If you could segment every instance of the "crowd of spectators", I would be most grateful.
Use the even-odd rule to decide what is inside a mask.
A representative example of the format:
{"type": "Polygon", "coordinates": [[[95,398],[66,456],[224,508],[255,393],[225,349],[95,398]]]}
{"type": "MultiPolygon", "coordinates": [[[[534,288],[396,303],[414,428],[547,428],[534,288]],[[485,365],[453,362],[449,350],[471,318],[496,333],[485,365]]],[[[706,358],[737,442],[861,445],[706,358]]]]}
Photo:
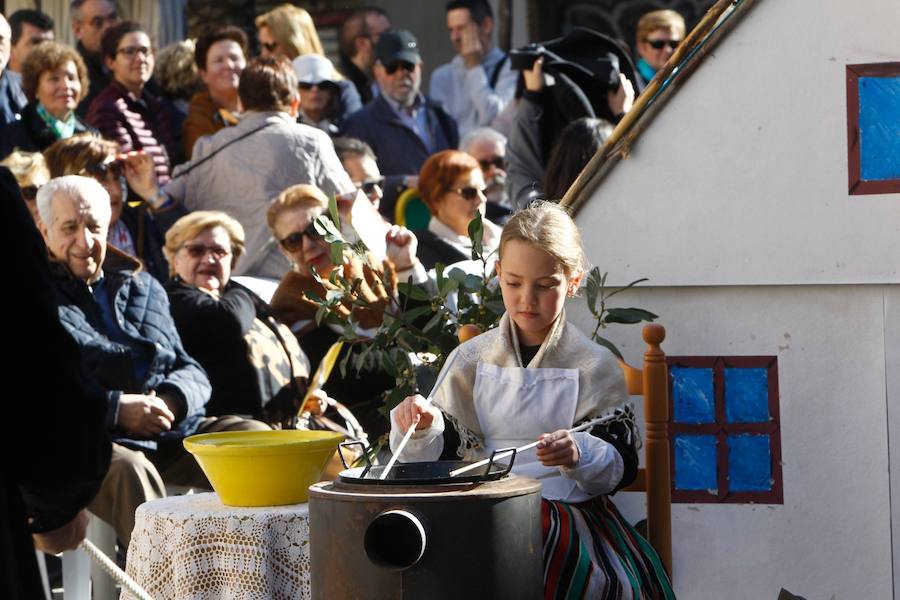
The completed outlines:
{"type": "MultiPolygon", "coordinates": [[[[555,80],[542,71],[542,59],[522,70],[493,42],[496,22],[487,0],[454,0],[446,3],[446,22],[455,58],[433,70],[427,95],[422,86],[423,57],[415,33],[391,28],[390,16],[377,7],[361,7],[348,15],[339,32],[340,62],[328,60],[309,12],[287,3],[255,18],[260,56],[251,57],[246,32],[234,26],[212,26],[199,37],[156,50],[148,24],[121,20],[113,0],[71,0],[71,20],[76,46],[54,42],[54,22],[40,11],[22,10],[0,20],[0,163],[11,171],[47,247],[60,322],[80,349],[84,365],[106,397],[105,426],[113,441],[111,464],[90,510],[115,526],[120,541],[127,544],[137,503],[165,495],[166,484],[209,485],[181,447],[181,438],[196,432],[293,426],[312,373],[341,332],[315,318],[318,306],[306,293],[325,297],[328,274],[338,268],[366,304],[345,307],[347,315],[364,334],[382,323],[384,308],[399,296],[397,281],[427,281],[430,268],[471,258],[468,224],[479,212],[484,218],[482,245],[486,254],[498,248],[501,226],[516,209],[539,197],[558,201],[645,84],[672,54],[685,32],[684,21],[674,11],[654,11],[638,24],[636,80],[623,76],[602,100],[613,120],[581,119],[555,129],[542,121],[555,80]],[[338,265],[313,220],[327,211],[329,199],[336,198],[345,237],[364,240],[371,253],[368,263],[348,254],[338,265]],[[405,191],[426,206],[431,218],[411,232],[396,204],[405,191]]],[[[323,391],[351,409],[372,438],[387,432],[388,422],[377,409],[393,378],[376,371],[362,374],[335,373],[323,391]]]]}

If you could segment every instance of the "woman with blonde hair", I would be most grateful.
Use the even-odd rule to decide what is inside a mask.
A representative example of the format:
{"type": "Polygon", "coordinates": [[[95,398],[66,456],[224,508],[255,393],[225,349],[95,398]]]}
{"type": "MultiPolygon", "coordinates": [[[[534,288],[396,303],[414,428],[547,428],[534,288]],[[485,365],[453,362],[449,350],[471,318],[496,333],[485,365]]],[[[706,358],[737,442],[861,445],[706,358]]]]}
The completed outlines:
{"type": "MultiPolygon", "coordinates": [[[[307,291],[325,299],[327,289],[313,276],[313,269],[323,281],[339,266],[348,281],[359,281],[355,291],[356,297],[366,301],[367,306],[344,306],[339,310],[364,332],[382,324],[385,309],[396,299],[397,279],[404,281],[411,276],[415,282],[425,281],[425,273],[415,256],[417,238],[404,228],[394,227],[387,234],[387,258],[380,262],[370,253],[365,260],[347,250],[342,266],[332,262],[329,244],[315,228],[315,220],[327,211],[328,199],[322,191],[312,185],[300,184],[288,188],[273,200],[267,214],[269,227],[282,252],[291,261],[291,270],[284,276],[271,300],[272,312],[293,330],[310,359],[312,369],[316,368],[331,345],[341,337],[342,329],[332,329],[327,323],[317,324],[315,318],[320,305],[306,297],[307,291]]],[[[388,423],[378,409],[381,405],[381,393],[395,386],[394,378],[378,372],[348,373],[342,377],[335,369],[324,389],[328,395],[345,404],[356,416],[367,433],[374,439],[387,431],[388,423]]],[[[339,360],[353,350],[346,346],[339,360]]]]}
{"type": "MultiPolygon", "coordinates": [[[[325,57],[324,50],[311,15],[304,9],[288,4],[283,4],[257,17],[255,21],[262,56],[284,56],[292,61],[299,56],[313,54],[325,57]]],[[[331,79],[335,81],[340,90],[341,115],[348,115],[362,108],[362,103],[357,88],[336,69],[332,67],[331,79]]]]}
{"type": "Polygon", "coordinates": [[[50,177],[43,155],[38,152],[31,152],[15,151],[0,162],[0,166],[5,166],[10,170],[19,186],[23,198],[35,222],[38,223],[40,218],[36,207],[36,197],[38,189],[48,181],[50,177]]]}
{"type": "Polygon", "coordinates": [[[212,394],[207,406],[207,415],[216,416],[230,414],[248,415],[274,426],[291,427],[307,389],[309,362],[288,328],[274,318],[267,304],[252,291],[231,279],[231,271],[244,251],[244,230],[238,221],[221,211],[197,211],[182,217],[167,231],[164,251],[169,262],[171,279],[164,286],[169,296],[171,313],[186,349],[206,370],[212,386],[212,394]]]}

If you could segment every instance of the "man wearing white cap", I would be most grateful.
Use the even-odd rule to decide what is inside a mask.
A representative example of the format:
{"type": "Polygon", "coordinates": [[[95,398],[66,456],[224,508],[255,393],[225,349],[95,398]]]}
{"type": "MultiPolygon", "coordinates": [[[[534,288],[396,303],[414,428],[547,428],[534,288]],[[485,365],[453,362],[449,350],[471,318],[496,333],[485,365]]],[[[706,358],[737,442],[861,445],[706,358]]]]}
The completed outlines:
{"type": "Polygon", "coordinates": [[[340,89],[334,77],[334,68],[330,60],[322,56],[313,54],[307,54],[296,57],[293,61],[293,67],[298,79],[299,85],[300,104],[298,118],[298,122],[320,129],[332,136],[337,135],[342,117],[340,101],[340,89]]]}

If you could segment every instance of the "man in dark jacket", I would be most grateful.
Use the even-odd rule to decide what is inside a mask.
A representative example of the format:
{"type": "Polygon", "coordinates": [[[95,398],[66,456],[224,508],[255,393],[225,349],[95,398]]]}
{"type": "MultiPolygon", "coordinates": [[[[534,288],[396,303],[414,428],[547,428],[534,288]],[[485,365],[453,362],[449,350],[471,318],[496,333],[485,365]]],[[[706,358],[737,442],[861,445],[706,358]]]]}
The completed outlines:
{"type": "Polygon", "coordinates": [[[12,75],[7,67],[11,48],[11,27],[2,14],[0,14],[0,126],[10,123],[18,119],[18,116],[27,104],[27,99],[21,87],[21,77],[12,75]]]}
{"type": "Polygon", "coordinates": [[[129,541],[136,506],[141,502],[165,495],[162,481],[172,484],[210,487],[192,459],[183,449],[181,442],[186,435],[224,430],[267,429],[266,425],[232,416],[215,418],[203,416],[212,389],[205,371],[185,351],[170,313],[167,295],[160,283],[141,269],[139,261],[107,245],[106,240],[111,212],[107,191],[93,179],[77,176],[67,176],[51,180],[38,194],[37,203],[42,222],[40,226],[51,255],[51,269],[62,324],[79,346],[88,370],[105,390],[107,400],[106,423],[114,442],[111,468],[90,511],[113,524],[122,543],[129,541]]]}
{"type": "Polygon", "coordinates": [[[379,170],[386,176],[384,196],[379,208],[383,215],[392,221],[397,196],[407,187],[416,187],[420,167],[430,155],[443,150],[456,148],[459,141],[457,124],[443,109],[420,92],[422,65],[416,39],[409,31],[390,30],[381,34],[375,48],[376,58],[374,74],[381,93],[361,110],[348,117],[344,129],[345,135],[363,140],[373,149],[378,159],[379,170]]]}
{"type": "Polygon", "coordinates": [[[92,100],[110,83],[111,73],[104,63],[101,50],[101,41],[104,32],[120,21],[116,5],[113,0],[70,0],[70,6],[72,30],[77,42],[76,47],[87,66],[90,84],[89,89],[76,110],[78,116],[85,117],[92,100]]]}
{"type": "Polygon", "coordinates": [[[52,553],[73,549],[84,538],[88,517],[84,510],[99,488],[110,463],[110,444],[104,423],[105,402],[99,391],[92,394],[80,363],[78,349],[58,321],[46,256],[46,249],[21,198],[14,178],[7,169],[0,167],[0,219],[4,234],[0,238],[0,246],[6,255],[18,257],[10,265],[9,277],[16,282],[16,292],[6,298],[4,330],[10,340],[15,340],[3,361],[4,380],[18,382],[31,391],[5,403],[7,421],[28,426],[50,443],[29,443],[23,446],[21,436],[5,435],[0,438],[5,464],[0,473],[0,554],[3,566],[0,572],[0,597],[9,600],[43,598],[43,591],[34,552],[34,547],[52,553]]]}

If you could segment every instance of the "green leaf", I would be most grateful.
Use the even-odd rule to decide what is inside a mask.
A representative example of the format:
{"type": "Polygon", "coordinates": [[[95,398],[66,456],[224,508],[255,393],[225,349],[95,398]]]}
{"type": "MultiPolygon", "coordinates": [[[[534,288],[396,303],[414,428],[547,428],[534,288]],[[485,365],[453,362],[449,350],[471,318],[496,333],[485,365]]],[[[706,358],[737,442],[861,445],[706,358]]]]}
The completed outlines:
{"type": "Polygon", "coordinates": [[[600,345],[605,347],[612,352],[615,356],[621,360],[625,360],[620,352],[612,342],[598,335],[594,337],[594,341],[600,345]]]}
{"type": "Polygon", "coordinates": [[[607,300],[613,296],[630,288],[638,284],[650,280],[647,278],[641,278],[636,280],[635,280],[625,286],[614,291],[605,296],[607,300]]]}
{"type": "Polygon", "coordinates": [[[327,290],[325,299],[326,303],[332,303],[338,301],[342,299],[344,295],[344,290],[327,290]]]}
{"type": "Polygon", "coordinates": [[[412,324],[419,318],[427,314],[430,314],[434,312],[433,308],[430,306],[422,306],[416,307],[407,311],[402,314],[403,320],[408,324],[412,324]]]}
{"type": "Polygon", "coordinates": [[[479,291],[484,283],[483,279],[477,275],[469,274],[465,276],[463,284],[465,289],[471,291],[479,291]]]}
{"type": "Polygon", "coordinates": [[[480,212],[476,212],[475,216],[468,225],[468,233],[472,246],[471,258],[474,260],[478,260],[481,256],[483,251],[482,242],[484,229],[482,219],[480,212]]]}
{"type": "Polygon", "coordinates": [[[634,324],[644,321],[654,321],[658,316],[646,310],[635,308],[609,308],[604,318],[607,323],[634,324]]]}
{"type": "Polygon", "coordinates": [[[442,309],[437,311],[434,315],[423,328],[423,332],[428,332],[441,322],[445,314],[444,310],[442,309]]]}
{"type": "Polygon", "coordinates": [[[317,309],[315,316],[315,321],[317,326],[321,326],[322,322],[327,315],[328,311],[327,306],[323,305],[317,309]]]}
{"type": "Polygon", "coordinates": [[[439,292],[442,297],[445,298],[451,293],[459,289],[460,283],[457,279],[448,278],[443,280],[443,282],[438,284],[439,286],[439,292]]]}
{"type": "Polygon", "coordinates": [[[428,293],[422,286],[408,282],[400,282],[398,285],[398,289],[400,293],[405,295],[414,300],[427,301],[431,298],[428,293]]]}
{"type": "Polygon", "coordinates": [[[330,256],[332,264],[338,267],[343,265],[343,250],[344,244],[341,242],[335,242],[330,244],[330,256]]]}
{"type": "Polygon", "coordinates": [[[329,199],[328,206],[329,214],[331,219],[334,224],[340,224],[340,218],[338,208],[336,195],[331,195],[333,196],[329,199]]]}

